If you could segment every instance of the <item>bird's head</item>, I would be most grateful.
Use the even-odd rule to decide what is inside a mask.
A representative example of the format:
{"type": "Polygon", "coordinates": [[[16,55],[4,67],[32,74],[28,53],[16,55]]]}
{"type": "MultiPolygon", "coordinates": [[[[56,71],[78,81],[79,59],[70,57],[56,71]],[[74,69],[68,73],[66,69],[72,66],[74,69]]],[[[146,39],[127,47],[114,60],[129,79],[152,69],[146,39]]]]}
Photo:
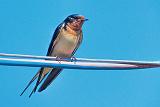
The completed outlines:
{"type": "Polygon", "coordinates": [[[81,30],[83,23],[88,20],[88,18],[87,20],[84,16],[77,14],[73,14],[69,16],[63,21],[67,24],[65,25],[67,25],[72,29],[77,31],[80,30],[81,30]]]}

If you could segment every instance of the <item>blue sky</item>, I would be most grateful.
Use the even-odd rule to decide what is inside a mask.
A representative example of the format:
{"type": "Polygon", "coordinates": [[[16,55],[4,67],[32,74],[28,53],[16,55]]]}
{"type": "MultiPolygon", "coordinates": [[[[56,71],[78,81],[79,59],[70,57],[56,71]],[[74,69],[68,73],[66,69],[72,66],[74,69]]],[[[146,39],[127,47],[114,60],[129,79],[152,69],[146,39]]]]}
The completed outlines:
{"type": "MultiPolygon", "coordinates": [[[[76,57],[94,58],[113,59],[140,60],[145,60],[149,61],[153,60],[160,61],[160,50],[159,46],[160,36],[160,1],[156,0],[103,0],[99,1],[87,0],[43,0],[0,0],[0,52],[7,53],[29,54],[34,55],[45,55],[53,33],[56,26],[64,20],[69,14],[78,13],[87,17],[90,20],[83,25],[84,38],[83,43],[77,52],[76,57]]],[[[119,70],[115,71],[111,70],[104,71],[82,70],[64,70],[58,77],[44,92],[34,94],[29,100],[28,96],[34,85],[34,83],[25,94],[21,98],[19,95],[29,81],[39,68],[19,67],[12,67],[0,66],[0,94],[1,106],[6,107],[15,107],[19,106],[24,107],[58,107],[101,107],[156,107],[160,106],[160,69],[130,70],[119,70]]]]}

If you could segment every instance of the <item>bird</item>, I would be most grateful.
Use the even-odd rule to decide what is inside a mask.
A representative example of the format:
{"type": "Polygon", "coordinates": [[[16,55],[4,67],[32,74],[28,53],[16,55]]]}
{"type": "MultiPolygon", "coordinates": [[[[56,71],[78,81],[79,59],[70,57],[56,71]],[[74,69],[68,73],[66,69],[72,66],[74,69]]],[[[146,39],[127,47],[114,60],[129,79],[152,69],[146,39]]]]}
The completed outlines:
{"type": "MultiPolygon", "coordinates": [[[[82,28],[82,24],[83,26],[84,22],[89,20],[82,15],[78,14],[71,14],[73,15],[69,15],[63,22],[59,24],[57,28],[56,28],[51,40],[48,50],[46,57],[47,56],[51,56],[55,57],[59,59],[68,58],[76,58],[73,56],[79,47],[82,42],[83,37],[82,28]]],[[[35,75],[30,81],[26,87],[25,88],[20,95],[21,97],[24,93],[32,83],[33,81],[37,79],[36,85],[35,86],[29,96],[29,97],[33,96],[31,95],[36,92],[38,87],[41,83],[43,80],[43,82],[39,89],[38,88],[38,92],[40,92],[46,89],[52,82],[61,72],[64,69],[60,68],[55,68],[41,67],[37,73],[35,75]],[[47,76],[47,77],[44,81],[43,79],[47,76]]]]}

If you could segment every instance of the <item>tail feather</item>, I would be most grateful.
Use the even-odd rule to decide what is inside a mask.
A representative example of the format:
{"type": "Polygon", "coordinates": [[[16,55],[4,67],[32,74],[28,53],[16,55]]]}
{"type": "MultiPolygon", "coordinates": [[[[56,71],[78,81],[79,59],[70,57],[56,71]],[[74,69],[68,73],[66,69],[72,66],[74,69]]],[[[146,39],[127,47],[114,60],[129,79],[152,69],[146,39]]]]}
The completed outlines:
{"type": "Polygon", "coordinates": [[[37,73],[31,80],[25,88],[20,95],[21,97],[24,93],[28,88],[35,79],[39,76],[39,72],[37,72],[37,73]]]}
{"type": "Polygon", "coordinates": [[[32,95],[32,94],[36,92],[36,90],[42,79],[41,79],[43,71],[44,70],[40,70],[39,73],[38,79],[35,86],[29,96],[29,99],[32,95]]]}
{"type": "Polygon", "coordinates": [[[46,89],[51,83],[60,73],[60,72],[63,70],[59,68],[56,68],[52,69],[52,70],[49,74],[48,76],[39,89],[38,92],[40,92],[46,89]]]}
{"type": "Polygon", "coordinates": [[[36,90],[38,86],[47,74],[50,70],[52,68],[41,68],[37,73],[28,84],[25,88],[20,95],[21,97],[24,93],[35,79],[38,78],[36,85],[29,96],[30,98],[31,96],[36,90]]]}

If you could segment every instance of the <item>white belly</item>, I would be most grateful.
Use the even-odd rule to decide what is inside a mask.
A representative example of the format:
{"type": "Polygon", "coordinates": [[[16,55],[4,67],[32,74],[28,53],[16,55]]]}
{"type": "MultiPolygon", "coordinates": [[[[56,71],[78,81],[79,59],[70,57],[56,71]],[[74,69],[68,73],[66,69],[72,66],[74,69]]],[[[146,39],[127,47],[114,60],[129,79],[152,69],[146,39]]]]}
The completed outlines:
{"type": "Polygon", "coordinates": [[[65,35],[63,36],[62,36],[55,46],[53,52],[52,56],[53,54],[53,56],[64,57],[71,57],[72,53],[77,45],[78,41],[78,37],[77,36],[69,35],[65,35]]]}

